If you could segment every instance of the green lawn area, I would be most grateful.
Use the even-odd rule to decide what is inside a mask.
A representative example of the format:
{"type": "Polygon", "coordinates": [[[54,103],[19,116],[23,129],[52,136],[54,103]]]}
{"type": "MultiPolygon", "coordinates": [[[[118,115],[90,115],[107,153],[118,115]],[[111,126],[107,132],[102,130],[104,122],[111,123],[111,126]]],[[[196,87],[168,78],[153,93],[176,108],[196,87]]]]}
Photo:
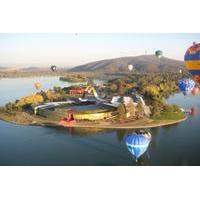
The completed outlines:
{"type": "Polygon", "coordinates": [[[163,113],[161,116],[157,117],[152,118],[155,120],[179,120],[184,118],[185,116],[186,115],[182,112],[177,112],[179,113],[163,113]]]}

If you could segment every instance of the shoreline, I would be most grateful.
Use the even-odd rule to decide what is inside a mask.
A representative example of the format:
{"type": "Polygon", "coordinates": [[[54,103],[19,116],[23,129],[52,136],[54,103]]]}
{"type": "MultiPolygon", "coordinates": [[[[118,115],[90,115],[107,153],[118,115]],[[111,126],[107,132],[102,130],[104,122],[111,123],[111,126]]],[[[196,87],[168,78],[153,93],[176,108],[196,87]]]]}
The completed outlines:
{"type": "MultiPolygon", "coordinates": [[[[147,118],[142,120],[135,121],[118,124],[106,122],[97,122],[99,123],[91,122],[80,122],[72,126],[74,128],[90,128],[111,129],[135,129],[152,128],[173,125],[180,123],[186,120],[187,116],[186,115],[183,119],[175,120],[155,120],[147,118]]],[[[48,120],[46,119],[42,119],[41,117],[37,117],[30,115],[26,113],[20,113],[21,117],[18,117],[19,113],[18,113],[14,115],[13,116],[6,113],[0,113],[0,120],[5,121],[5,122],[17,125],[32,126],[54,127],[56,127],[71,128],[69,127],[64,127],[57,122],[48,120]]]]}

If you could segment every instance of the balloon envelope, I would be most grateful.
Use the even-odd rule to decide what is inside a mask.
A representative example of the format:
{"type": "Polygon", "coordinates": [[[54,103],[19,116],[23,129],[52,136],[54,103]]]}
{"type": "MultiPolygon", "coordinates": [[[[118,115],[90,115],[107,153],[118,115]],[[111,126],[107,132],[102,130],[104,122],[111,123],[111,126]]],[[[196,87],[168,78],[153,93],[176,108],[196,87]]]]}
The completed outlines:
{"type": "Polygon", "coordinates": [[[191,79],[182,79],[180,80],[179,81],[179,88],[181,92],[183,92],[184,95],[189,95],[194,88],[195,86],[195,82],[191,79]]]}
{"type": "Polygon", "coordinates": [[[41,84],[38,82],[37,81],[34,85],[37,90],[39,90],[41,88],[41,84]]]}
{"type": "Polygon", "coordinates": [[[129,72],[130,71],[134,70],[133,69],[133,65],[128,65],[129,72]]]}
{"type": "Polygon", "coordinates": [[[187,49],[187,50],[184,57],[185,65],[186,67],[192,75],[196,78],[197,78],[197,82],[199,82],[200,84],[200,77],[199,79],[200,75],[200,43],[196,44],[197,43],[193,43],[193,45],[187,49]]]}
{"type": "Polygon", "coordinates": [[[135,158],[137,159],[146,152],[147,149],[151,140],[151,137],[147,135],[143,134],[132,133],[134,134],[127,136],[126,140],[126,144],[128,149],[135,158]]]}
{"type": "Polygon", "coordinates": [[[194,78],[195,81],[200,84],[200,75],[195,75],[194,78]]]}
{"type": "Polygon", "coordinates": [[[57,67],[54,65],[52,65],[51,68],[52,71],[56,71],[57,67]]]}
{"type": "Polygon", "coordinates": [[[155,54],[158,58],[162,57],[163,53],[161,50],[157,50],[155,53],[155,54]]]}
{"type": "Polygon", "coordinates": [[[192,91],[192,95],[196,96],[197,95],[200,93],[200,91],[199,87],[194,87],[192,91]]]}
{"type": "Polygon", "coordinates": [[[194,107],[192,107],[191,110],[191,115],[193,116],[197,116],[198,114],[198,109],[194,107]]]}

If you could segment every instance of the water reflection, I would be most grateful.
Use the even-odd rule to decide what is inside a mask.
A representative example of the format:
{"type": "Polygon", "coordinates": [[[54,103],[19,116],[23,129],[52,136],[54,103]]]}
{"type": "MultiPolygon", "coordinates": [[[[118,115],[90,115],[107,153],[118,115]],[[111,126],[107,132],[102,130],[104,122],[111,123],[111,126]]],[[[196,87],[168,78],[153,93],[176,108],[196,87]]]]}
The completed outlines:
{"type": "Polygon", "coordinates": [[[156,128],[150,129],[151,133],[154,133],[152,134],[151,145],[152,149],[156,149],[155,150],[159,148],[159,136],[158,136],[160,132],[160,129],[162,128],[158,127],[156,128]]]}
{"type": "Polygon", "coordinates": [[[143,155],[145,156],[140,157],[136,163],[136,166],[149,166],[150,164],[149,165],[149,160],[147,156],[143,155]]]}
{"type": "Polygon", "coordinates": [[[127,137],[127,135],[132,133],[135,131],[132,129],[118,129],[120,130],[116,130],[116,135],[119,142],[120,143],[126,141],[124,139],[126,135],[127,137]]]}
{"type": "MultiPolygon", "coordinates": [[[[136,131],[135,129],[109,129],[85,128],[63,128],[57,127],[59,128],[56,128],[58,134],[69,135],[73,138],[75,138],[77,142],[78,141],[80,145],[86,147],[92,151],[96,150],[95,151],[111,156],[112,158],[110,162],[111,162],[111,164],[113,159],[117,159],[121,162],[127,162],[127,159],[130,163],[130,165],[137,166],[144,166],[149,165],[149,160],[150,156],[148,151],[138,159],[138,162],[135,162],[135,160],[133,156],[129,153],[127,148],[126,147],[126,137],[136,131]],[[117,145],[115,142],[114,144],[112,140],[106,140],[97,138],[96,136],[101,135],[107,135],[111,134],[115,135],[118,142],[117,145]],[[125,149],[119,148],[118,144],[119,144],[125,149]],[[89,136],[89,141],[88,139],[89,136]]],[[[105,163],[101,163],[101,165],[108,165],[108,162],[107,164],[105,163]]]]}

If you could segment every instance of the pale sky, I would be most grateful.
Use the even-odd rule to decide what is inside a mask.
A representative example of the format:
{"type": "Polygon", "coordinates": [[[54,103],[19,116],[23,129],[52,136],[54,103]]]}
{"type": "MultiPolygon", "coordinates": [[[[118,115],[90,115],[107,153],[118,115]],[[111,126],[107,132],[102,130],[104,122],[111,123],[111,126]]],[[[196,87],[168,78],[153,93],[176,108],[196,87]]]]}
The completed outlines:
{"type": "Polygon", "coordinates": [[[200,42],[200,34],[191,34],[187,33],[183,34],[177,33],[179,34],[128,34],[124,33],[114,34],[88,34],[84,33],[72,34],[66,33],[58,34],[60,33],[44,34],[24,34],[4,33],[0,35],[0,66],[16,65],[21,66],[25,65],[30,66],[48,66],[53,64],[61,66],[73,66],[99,60],[118,57],[131,56],[144,55],[145,53],[152,54],[158,49],[163,51],[164,56],[175,59],[183,60],[184,55],[187,48],[192,45],[193,42],[200,42]]]}

